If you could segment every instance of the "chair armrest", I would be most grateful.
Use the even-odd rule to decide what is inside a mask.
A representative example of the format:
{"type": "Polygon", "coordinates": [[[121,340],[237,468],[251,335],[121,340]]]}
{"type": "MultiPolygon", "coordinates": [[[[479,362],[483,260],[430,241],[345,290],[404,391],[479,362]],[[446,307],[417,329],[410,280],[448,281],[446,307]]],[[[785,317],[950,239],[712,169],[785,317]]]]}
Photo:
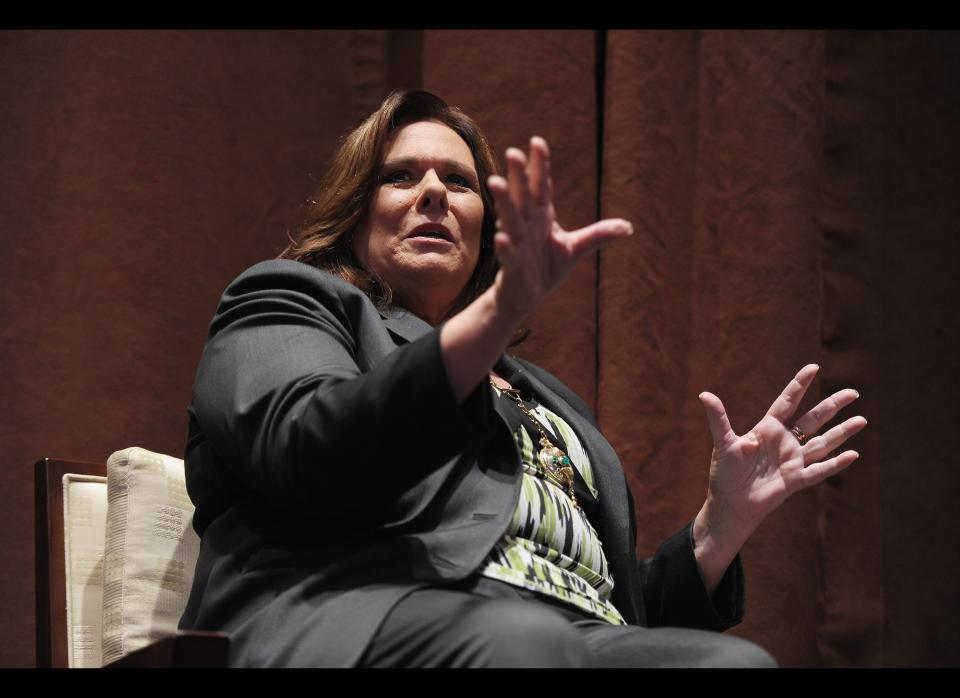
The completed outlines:
{"type": "Polygon", "coordinates": [[[192,631],[178,631],[175,635],[171,635],[133,652],[105,666],[104,668],[145,668],[190,667],[224,668],[228,666],[229,644],[229,636],[223,633],[192,631]]]}

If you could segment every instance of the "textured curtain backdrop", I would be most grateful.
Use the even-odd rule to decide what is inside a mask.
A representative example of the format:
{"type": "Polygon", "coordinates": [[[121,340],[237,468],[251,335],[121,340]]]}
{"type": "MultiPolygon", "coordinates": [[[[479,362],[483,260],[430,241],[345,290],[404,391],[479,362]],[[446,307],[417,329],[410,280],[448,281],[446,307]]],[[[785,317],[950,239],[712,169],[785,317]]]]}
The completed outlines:
{"type": "Polygon", "coordinates": [[[960,583],[958,502],[960,498],[958,402],[960,391],[960,331],[956,303],[960,295],[960,187],[957,174],[960,160],[960,35],[956,32],[830,32],[826,37],[824,170],[821,217],[823,264],[822,338],[825,361],[824,391],[852,382],[860,388],[871,434],[860,440],[862,467],[822,490],[821,533],[824,570],[821,646],[825,664],[960,665],[960,583]]]}
{"type": "Polygon", "coordinates": [[[135,444],[176,455],[182,454],[186,404],[209,319],[223,286],[246,265],[278,254],[337,139],[396,85],[422,86],[465,108],[488,131],[498,152],[541,134],[551,142],[559,216],[566,227],[580,227],[601,216],[625,216],[635,223],[635,236],[581,262],[530,323],[533,335],[517,352],[559,374],[593,406],[623,462],[637,501],[642,555],[696,514],[705,492],[711,440],[697,394],[706,388],[723,398],[736,431],[749,429],[800,365],[813,361],[823,369],[801,410],[840,387],[854,385],[870,427],[850,444],[862,454],[854,468],[816,490],[799,495],[768,520],[743,551],[748,579],[748,620],[734,632],[764,644],[784,666],[956,665],[960,659],[957,537],[958,368],[957,274],[960,44],[957,33],[470,31],[217,32],[0,32],[0,163],[9,175],[0,195],[0,387],[4,501],[0,529],[9,532],[0,551],[0,666],[30,666],[33,661],[32,461],[46,455],[103,461],[115,449],[135,444]]]}
{"type": "MultiPolygon", "coordinates": [[[[641,551],[650,555],[657,543],[696,515],[706,491],[711,439],[698,394],[707,389],[721,397],[737,433],[745,432],[762,416],[780,390],[803,364],[821,361],[819,334],[820,237],[816,217],[820,167],[823,39],[820,33],[716,32],[611,32],[608,41],[602,214],[623,216],[636,222],[636,236],[621,247],[600,252],[600,419],[624,462],[637,500],[641,551]]],[[[816,491],[796,496],[752,538],[743,553],[747,570],[748,613],[746,622],[734,632],[760,642],[784,664],[817,665],[815,610],[819,593],[816,491]]]]}

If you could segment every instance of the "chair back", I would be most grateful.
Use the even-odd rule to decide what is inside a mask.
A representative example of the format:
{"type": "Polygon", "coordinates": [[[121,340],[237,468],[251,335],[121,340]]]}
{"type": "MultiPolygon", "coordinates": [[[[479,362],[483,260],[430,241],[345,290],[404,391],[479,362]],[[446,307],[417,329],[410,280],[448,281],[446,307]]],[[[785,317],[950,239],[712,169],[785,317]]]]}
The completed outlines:
{"type": "Polygon", "coordinates": [[[209,645],[183,638],[176,628],[189,596],[200,543],[192,527],[193,506],[185,491],[183,460],[135,447],[113,453],[106,465],[46,458],[35,464],[36,517],[37,667],[97,667],[115,662],[143,648],[174,637],[173,651],[182,660],[193,661],[183,653],[193,653],[199,661],[226,664],[226,636],[212,639],[209,645]],[[214,649],[207,659],[196,652],[209,646],[214,649]]]}
{"type": "Polygon", "coordinates": [[[108,497],[103,575],[103,663],[111,662],[176,632],[191,590],[200,544],[192,525],[194,507],[186,492],[184,463],[181,459],[135,447],[114,452],[107,461],[108,497]]]}

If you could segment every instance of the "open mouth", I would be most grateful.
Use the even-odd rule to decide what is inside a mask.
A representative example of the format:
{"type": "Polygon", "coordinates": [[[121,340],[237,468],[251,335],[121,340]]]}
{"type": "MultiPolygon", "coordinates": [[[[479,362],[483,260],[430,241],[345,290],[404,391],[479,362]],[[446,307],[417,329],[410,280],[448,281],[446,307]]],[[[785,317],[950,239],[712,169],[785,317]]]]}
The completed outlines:
{"type": "Polygon", "coordinates": [[[439,241],[452,242],[452,236],[446,229],[441,226],[423,226],[414,230],[407,238],[422,240],[435,240],[439,241]]]}

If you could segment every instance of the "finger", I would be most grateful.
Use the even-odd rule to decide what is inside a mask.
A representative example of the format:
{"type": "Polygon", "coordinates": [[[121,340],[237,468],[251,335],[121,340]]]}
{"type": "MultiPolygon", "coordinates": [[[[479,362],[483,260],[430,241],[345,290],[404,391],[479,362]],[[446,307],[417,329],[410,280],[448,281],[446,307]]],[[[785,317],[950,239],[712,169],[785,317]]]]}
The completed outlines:
{"type": "Polygon", "coordinates": [[[629,236],[633,234],[633,225],[625,219],[605,219],[580,229],[563,234],[561,238],[572,256],[577,257],[618,239],[629,236]]]}
{"type": "Polygon", "coordinates": [[[715,449],[721,449],[734,440],[736,436],[732,429],[724,407],[720,399],[715,395],[709,392],[703,392],[698,397],[705,409],[715,449]]]}
{"type": "Polygon", "coordinates": [[[495,254],[500,265],[504,270],[509,270],[512,265],[515,251],[515,249],[508,235],[502,231],[495,234],[494,239],[495,254]]]}
{"type": "Polygon", "coordinates": [[[530,193],[527,172],[527,159],[522,150],[515,148],[508,148],[506,152],[507,170],[507,178],[511,198],[517,211],[525,219],[531,207],[532,198],[530,193]]]}
{"type": "Polygon", "coordinates": [[[510,194],[508,181],[500,176],[493,175],[488,178],[488,187],[493,197],[498,219],[498,228],[507,234],[513,243],[518,242],[517,236],[522,227],[522,222],[510,194]]]}
{"type": "Polygon", "coordinates": [[[811,463],[830,453],[867,425],[867,420],[861,416],[855,416],[836,426],[823,434],[808,440],[802,450],[805,463],[811,463]]]}
{"type": "Polygon", "coordinates": [[[768,411],[767,416],[771,416],[784,423],[793,415],[813,380],[819,368],[816,364],[808,364],[802,368],[786,387],[779,397],[775,400],[768,411]]]}
{"type": "Polygon", "coordinates": [[[552,200],[552,187],[550,176],[549,147],[545,139],[534,135],[530,141],[529,181],[532,200],[537,206],[544,207],[552,200]]]}
{"type": "Polygon", "coordinates": [[[818,484],[827,478],[836,474],[847,468],[858,459],[859,455],[856,451],[849,450],[842,453],[835,457],[828,460],[812,464],[804,468],[800,473],[800,488],[804,489],[818,484]]]}
{"type": "Polygon", "coordinates": [[[805,434],[810,435],[817,433],[821,427],[832,419],[840,409],[850,404],[859,398],[859,393],[852,389],[845,389],[835,393],[820,403],[796,421],[795,425],[801,429],[805,434]]]}

